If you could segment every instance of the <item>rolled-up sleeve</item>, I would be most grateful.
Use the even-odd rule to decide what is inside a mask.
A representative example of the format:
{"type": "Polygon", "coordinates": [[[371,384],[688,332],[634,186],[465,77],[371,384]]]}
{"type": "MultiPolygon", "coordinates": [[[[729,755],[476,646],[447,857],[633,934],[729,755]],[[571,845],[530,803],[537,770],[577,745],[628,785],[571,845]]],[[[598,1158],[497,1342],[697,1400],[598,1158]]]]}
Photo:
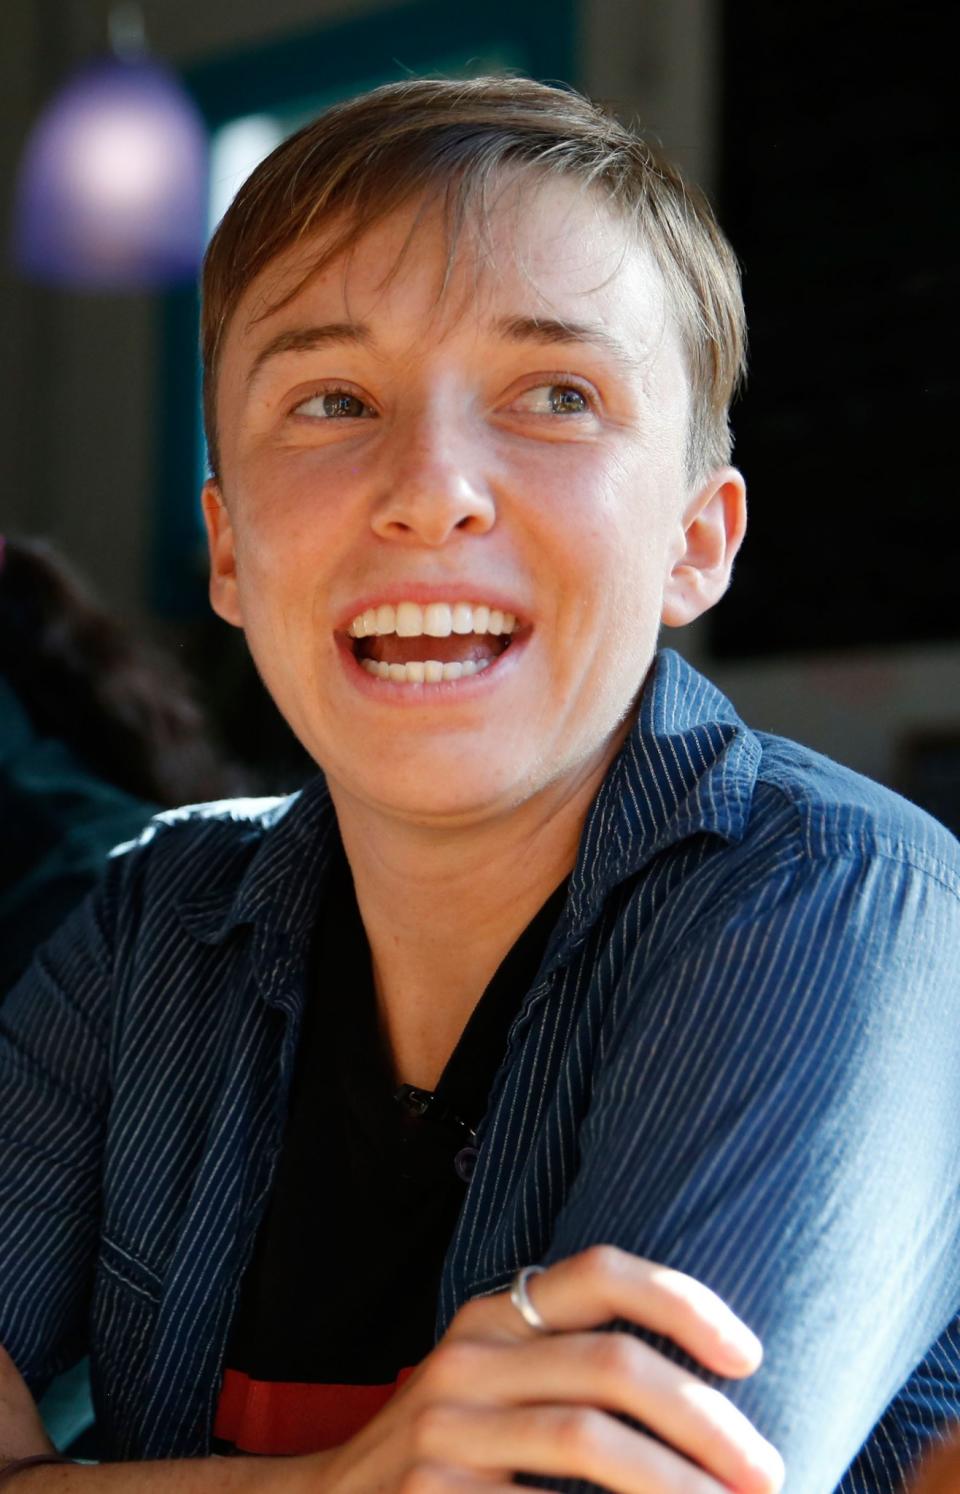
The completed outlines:
{"type": "MultiPolygon", "coordinates": [[[[788,1494],[829,1494],[890,1403],[955,1317],[960,1301],[960,906],[951,881],[895,855],[833,855],[809,858],[771,877],[762,896],[738,903],[736,889],[717,889],[717,905],[667,947],[652,972],[648,963],[633,973],[638,985],[621,1003],[583,1128],[577,1181],[557,1222],[548,1258],[558,1259],[601,1239],[688,1272],[713,1287],[762,1338],[765,1364],[752,1379],[723,1387],[786,1458],[788,1494]]],[[[960,1386],[948,1356],[939,1388],[940,1410],[960,1415],[960,1386]]]]}

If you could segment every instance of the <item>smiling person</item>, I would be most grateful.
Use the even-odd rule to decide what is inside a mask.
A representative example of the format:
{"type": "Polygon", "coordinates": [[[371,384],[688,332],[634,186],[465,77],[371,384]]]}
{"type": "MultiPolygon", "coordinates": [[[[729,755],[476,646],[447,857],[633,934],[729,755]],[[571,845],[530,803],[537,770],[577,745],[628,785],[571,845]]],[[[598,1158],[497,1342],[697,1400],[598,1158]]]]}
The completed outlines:
{"type": "MultiPolygon", "coordinates": [[[[393,85],[331,110],[277,149],[243,187],[212,242],[205,267],[203,337],[211,476],[204,489],[214,609],[244,632],[264,682],[321,773],[292,799],[218,804],[161,815],[46,950],[3,1009],[0,1301],[3,1478],[27,1488],[470,1491],[506,1488],[521,1473],[550,1489],[760,1494],[785,1484],[789,1494],[887,1492],[960,1406],[958,856],[953,838],[914,807],[801,747],[748,729],[715,688],[657,640],[720,600],[745,529],[744,481],[730,463],[727,411],[744,355],[736,263],[707,206],[646,144],[577,95],[515,78],[393,85]],[[53,1467],[29,1394],[89,1349],[104,1462],[100,1467],[53,1467]]],[[[811,557],[830,539],[784,512],[811,557]]]]}

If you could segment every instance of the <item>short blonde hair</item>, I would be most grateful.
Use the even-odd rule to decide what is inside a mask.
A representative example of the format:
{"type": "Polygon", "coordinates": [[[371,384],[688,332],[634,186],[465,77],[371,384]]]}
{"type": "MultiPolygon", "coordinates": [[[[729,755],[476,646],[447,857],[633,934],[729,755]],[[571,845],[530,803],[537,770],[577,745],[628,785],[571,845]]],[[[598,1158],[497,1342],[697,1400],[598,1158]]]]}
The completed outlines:
{"type": "Polygon", "coordinates": [[[201,338],[204,379],[204,417],[212,471],[220,470],[215,409],[219,359],[226,327],[241,297],[260,271],[306,235],[328,225],[336,229],[311,267],[310,274],[357,242],[368,229],[407,202],[426,197],[443,202],[451,263],[461,228],[471,214],[483,215],[492,181],[505,172],[526,171],[569,178],[599,191],[653,254],[662,272],[686,356],[692,397],[685,463],[691,483],[730,459],[729,406],[744,370],[746,333],[737,260],[702,192],[690,186],[653,146],[579,93],[522,78],[493,76],[464,81],[416,80],[387,85],[329,109],[284,142],[252,172],[224,216],[208,248],[203,271],[201,338]]]}

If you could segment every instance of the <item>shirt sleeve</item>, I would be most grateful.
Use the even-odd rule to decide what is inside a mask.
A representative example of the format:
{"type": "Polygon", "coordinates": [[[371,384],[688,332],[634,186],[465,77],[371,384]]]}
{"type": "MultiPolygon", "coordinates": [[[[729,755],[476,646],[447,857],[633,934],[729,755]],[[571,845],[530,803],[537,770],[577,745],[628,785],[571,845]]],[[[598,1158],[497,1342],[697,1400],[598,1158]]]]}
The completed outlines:
{"type": "MultiPolygon", "coordinates": [[[[561,1259],[592,1243],[608,1242],[690,1273],[716,1290],[764,1341],[765,1360],[755,1377],[722,1387],[781,1452],[787,1465],[786,1494],[829,1494],[894,1396],[957,1313],[960,1291],[960,1031],[956,1001],[960,955],[960,910],[955,890],[927,871],[895,858],[850,855],[805,862],[775,879],[767,894],[740,906],[726,904],[684,930],[652,970],[646,963],[621,1003],[583,1128],[578,1176],[557,1223],[547,1260],[561,1259]]],[[[690,1363],[673,1346],[643,1334],[677,1361],[690,1363]]],[[[960,1416],[956,1377],[949,1391],[960,1416]]]]}
{"type": "Polygon", "coordinates": [[[109,1096],[109,1002],[111,991],[111,955],[107,893],[102,883],[44,946],[0,1008],[0,1340],[38,1396],[54,1374],[83,1356],[100,1214],[102,1156],[109,1096]]]}

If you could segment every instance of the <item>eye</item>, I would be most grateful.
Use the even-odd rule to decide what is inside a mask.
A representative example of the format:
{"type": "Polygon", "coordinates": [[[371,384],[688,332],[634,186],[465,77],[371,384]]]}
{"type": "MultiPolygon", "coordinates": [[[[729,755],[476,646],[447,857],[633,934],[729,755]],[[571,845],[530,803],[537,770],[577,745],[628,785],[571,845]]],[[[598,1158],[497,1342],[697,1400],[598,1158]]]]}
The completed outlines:
{"type": "Polygon", "coordinates": [[[346,390],[334,389],[326,391],[320,391],[303,401],[294,408],[294,414],[320,420],[370,418],[374,415],[372,408],[357,396],[346,390]]]}
{"type": "Polygon", "coordinates": [[[582,415],[591,413],[591,403],[586,393],[577,386],[569,384],[556,383],[537,386],[526,391],[514,402],[515,406],[525,412],[540,415],[582,415]]]}

